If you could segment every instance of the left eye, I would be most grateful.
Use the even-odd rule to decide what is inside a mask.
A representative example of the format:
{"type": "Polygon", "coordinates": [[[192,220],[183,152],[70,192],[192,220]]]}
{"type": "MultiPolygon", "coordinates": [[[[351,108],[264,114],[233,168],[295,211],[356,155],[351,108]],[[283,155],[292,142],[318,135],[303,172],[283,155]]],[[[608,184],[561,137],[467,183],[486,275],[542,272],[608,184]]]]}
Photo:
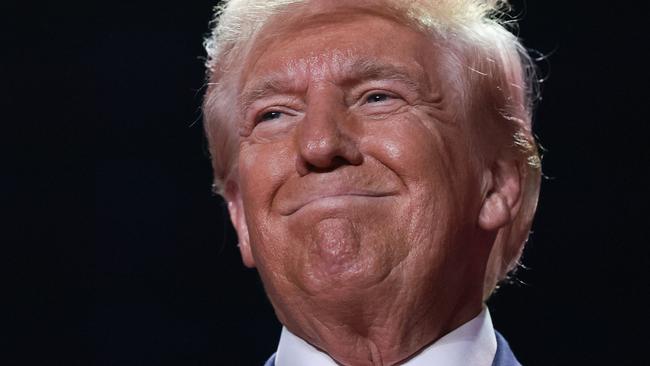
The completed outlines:
{"type": "Polygon", "coordinates": [[[367,103],[376,103],[385,101],[393,97],[390,96],[390,95],[382,93],[374,93],[370,95],[369,95],[366,100],[367,103]]]}

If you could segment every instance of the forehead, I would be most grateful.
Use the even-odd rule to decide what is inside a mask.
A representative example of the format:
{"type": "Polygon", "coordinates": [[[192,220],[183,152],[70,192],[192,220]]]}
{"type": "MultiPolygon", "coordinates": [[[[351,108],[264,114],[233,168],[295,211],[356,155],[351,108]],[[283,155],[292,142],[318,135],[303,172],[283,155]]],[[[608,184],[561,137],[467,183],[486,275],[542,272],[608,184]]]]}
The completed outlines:
{"type": "Polygon", "coordinates": [[[429,37],[394,20],[373,13],[361,12],[357,10],[338,8],[330,12],[317,14],[294,22],[289,21],[281,22],[277,19],[270,21],[253,44],[240,78],[240,86],[244,86],[249,80],[270,77],[276,77],[282,74],[295,81],[305,77],[314,80],[340,77],[353,72],[367,73],[390,65],[394,71],[417,73],[423,74],[436,66],[440,61],[440,47],[429,37]]]}

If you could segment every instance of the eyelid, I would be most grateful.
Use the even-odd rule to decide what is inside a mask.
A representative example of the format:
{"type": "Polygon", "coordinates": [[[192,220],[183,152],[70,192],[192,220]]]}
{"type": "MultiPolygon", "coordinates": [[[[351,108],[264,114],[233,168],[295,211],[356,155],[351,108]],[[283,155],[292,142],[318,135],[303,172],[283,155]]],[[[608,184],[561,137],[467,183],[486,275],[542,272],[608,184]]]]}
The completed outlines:
{"type": "Polygon", "coordinates": [[[382,93],[394,98],[406,100],[408,96],[416,92],[412,87],[402,80],[386,79],[381,79],[377,80],[369,80],[361,83],[352,89],[351,96],[354,102],[352,103],[359,105],[359,101],[365,101],[365,98],[373,93],[382,93]]]}
{"type": "Polygon", "coordinates": [[[374,88],[372,89],[368,89],[359,95],[359,97],[355,98],[356,100],[355,104],[359,106],[365,105],[370,103],[371,104],[368,100],[369,97],[376,94],[386,95],[389,99],[387,101],[377,102],[378,103],[386,103],[392,100],[397,99],[404,99],[400,94],[395,92],[384,89],[378,88],[374,88]]]}
{"type": "Polygon", "coordinates": [[[290,116],[294,116],[296,114],[286,108],[281,106],[274,105],[261,109],[253,114],[254,123],[257,124],[263,122],[262,118],[267,114],[275,112],[280,114],[280,119],[284,115],[290,116]]]}
{"type": "Polygon", "coordinates": [[[375,95],[385,95],[391,98],[402,98],[397,94],[395,93],[390,91],[377,89],[373,89],[373,90],[368,91],[363,94],[361,99],[366,101],[368,97],[375,95]]]}
{"type": "Polygon", "coordinates": [[[277,95],[275,96],[267,97],[256,100],[249,104],[247,108],[244,111],[245,120],[256,120],[264,114],[270,112],[276,111],[288,114],[296,113],[302,108],[302,104],[296,96],[284,95],[277,95]]]}
{"type": "Polygon", "coordinates": [[[260,113],[256,116],[255,121],[257,123],[273,120],[280,118],[283,113],[284,115],[284,112],[275,110],[271,110],[267,111],[264,111],[260,113]],[[273,118],[265,119],[266,116],[273,113],[277,113],[279,115],[275,118],[273,118]]]}

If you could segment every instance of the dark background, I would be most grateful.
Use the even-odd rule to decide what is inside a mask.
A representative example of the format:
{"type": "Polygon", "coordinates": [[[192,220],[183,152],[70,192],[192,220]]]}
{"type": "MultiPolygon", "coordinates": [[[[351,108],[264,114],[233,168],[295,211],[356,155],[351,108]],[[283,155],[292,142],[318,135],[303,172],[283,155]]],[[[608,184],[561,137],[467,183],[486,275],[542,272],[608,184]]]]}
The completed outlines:
{"type": "MultiPolygon", "coordinates": [[[[276,348],[280,328],[254,270],[245,269],[239,259],[234,232],[226,219],[224,202],[210,193],[211,173],[202,131],[200,107],[204,80],[202,38],[207,34],[214,1],[144,2],[22,4],[4,1],[0,8],[4,16],[2,37],[5,53],[0,64],[2,100],[8,107],[3,124],[20,137],[1,136],[5,165],[1,196],[13,220],[5,232],[9,262],[16,264],[19,250],[28,262],[2,268],[10,290],[16,290],[5,339],[10,349],[26,343],[28,347],[0,363],[18,365],[260,365],[276,348]]],[[[648,41],[643,12],[628,4],[556,1],[515,1],[521,19],[520,34],[527,46],[549,57],[539,62],[543,97],[536,111],[535,130],[545,148],[542,191],[533,234],[524,255],[525,270],[519,271],[519,283],[502,288],[489,302],[494,322],[524,365],[647,365],[648,327],[648,188],[648,41]]]]}

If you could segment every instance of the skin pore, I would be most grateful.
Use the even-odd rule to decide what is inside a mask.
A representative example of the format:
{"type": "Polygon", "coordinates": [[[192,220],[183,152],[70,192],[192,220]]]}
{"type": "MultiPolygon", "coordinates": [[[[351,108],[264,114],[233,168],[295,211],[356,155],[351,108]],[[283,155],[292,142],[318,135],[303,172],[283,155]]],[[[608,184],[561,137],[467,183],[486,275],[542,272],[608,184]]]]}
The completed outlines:
{"type": "Polygon", "coordinates": [[[241,76],[238,180],[227,182],[226,191],[231,218],[239,236],[243,260],[248,266],[257,267],[279,320],[292,332],[328,354],[343,365],[396,365],[481,312],[484,271],[496,231],[509,221],[514,200],[503,195],[498,183],[513,181],[489,165],[476,158],[470,122],[481,117],[464,113],[456,75],[450,75],[443,48],[433,43],[431,38],[384,17],[351,12],[342,17],[320,16],[302,21],[288,33],[278,26],[272,39],[256,43],[241,76]]]}

